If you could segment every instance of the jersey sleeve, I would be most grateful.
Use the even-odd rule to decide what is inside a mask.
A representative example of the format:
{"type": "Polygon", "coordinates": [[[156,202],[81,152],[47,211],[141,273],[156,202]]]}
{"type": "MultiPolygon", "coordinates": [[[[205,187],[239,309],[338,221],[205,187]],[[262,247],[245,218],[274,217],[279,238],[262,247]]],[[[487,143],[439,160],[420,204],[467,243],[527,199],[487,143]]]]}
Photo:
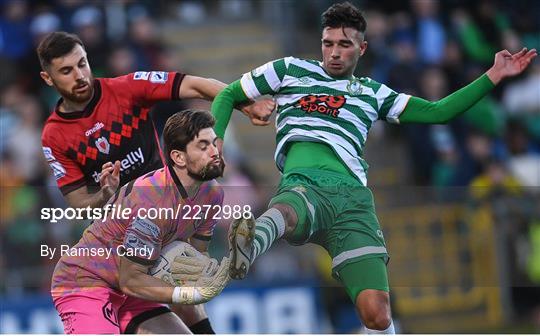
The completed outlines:
{"type": "Polygon", "coordinates": [[[269,62],[243,75],[240,81],[242,88],[247,97],[251,99],[256,99],[264,95],[273,95],[277,93],[281,87],[291,61],[293,57],[288,57],[269,62]]]}
{"type": "Polygon", "coordinates": [[[193,235],[193,239],[194,238],[205,241],[210,241],[213,235],[214,229],[217,224],[219,218],[224,215],[220,212],[222,208],[224,196],[224,192],[222,187],[218,185],[213,185],[207,191],[209,196],[207,199],[206,204],[211,206],[210,210],[207,215],[205,215],[204,221],[196,230],[193,235]]]}
{"type": "Polygon", "coordinates": [[[157,260],[161,252],[162,240],[160,227],[157,224],[150,220],[145,218],[134,218],[127,228],[123,243],[124,256],[134,262],[144,265],[153,265],[157,260]]]}
{"type": "Polygon", "coordinates": [[[466,86],[447,96],[435,102],[431,102],[418,97],[412,97],[400,117],[399,121],[403,123],[420,123],[435,124],[446,123],[457,116],[467,111],[490,92],[496,86],[485,73],[477,79],[466,86]]]}
{"type": "Polygon", "coordinates": [[[390,123],[399,124],[399,117],[403,112],[411,96],[406,94],[396,92],[387,86],[376,82],[372,80],[369,80],[367,86],[373,90],[374,92],[378,107],[378,119],[385,120],[390,123]]]}
{"type": "Polygon", "coordinates": [[[180,85],[185,75],[177,72],[152,71],[148,72],[144,71],[139,71],[122,77],[118,77],[116,82],[122,89],[129,88],[131,95],[131,97],[135,103],[145,106],[151,105],[158,101],[173,100],[179,100],[179,91],[180,85]]]}
{"type": "Polygon", "coordinates": [[[61,141],[55,139],[49,136],[49,135],[46,129],[42,136],[42,147],[45,158],[51,169],[58,186],[64,196],[67,194],[86,185],[86,180],[84,175],[77,162],[67,157],[64,150],[61,149],[61,141]]]}

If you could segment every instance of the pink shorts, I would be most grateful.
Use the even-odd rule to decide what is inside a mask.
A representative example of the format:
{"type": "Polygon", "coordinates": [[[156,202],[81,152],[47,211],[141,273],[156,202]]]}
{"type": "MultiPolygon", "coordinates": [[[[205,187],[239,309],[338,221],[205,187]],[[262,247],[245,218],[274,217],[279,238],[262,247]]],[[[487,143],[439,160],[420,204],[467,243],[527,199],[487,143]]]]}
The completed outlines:
{"type": "Polygon", "coordinates": [[[81,292],[67,295],[54,299],[54,303],[64,325],[64,332],[67,334],[107,334],[134,333],[139,324],[151,318],[171,311],[165,305],[132,297],[110,288],[98,287],[81,292]]]}

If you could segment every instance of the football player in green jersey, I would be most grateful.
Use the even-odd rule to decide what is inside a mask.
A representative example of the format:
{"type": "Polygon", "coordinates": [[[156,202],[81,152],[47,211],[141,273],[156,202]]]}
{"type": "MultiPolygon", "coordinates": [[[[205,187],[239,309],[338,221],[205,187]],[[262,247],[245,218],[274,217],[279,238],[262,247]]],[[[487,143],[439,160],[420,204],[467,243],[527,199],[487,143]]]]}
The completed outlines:
{"type": "MultiPolygon", "coordinates": [[[[376,120],[385,120],[392,123],[445,123],[470,108],[504,78],[520,74],[537,54],[535,49],[529,51],[525,48],[514,54],[504,50],[495,54],[494,66],[472,83],[437,102],[432,102],[393,91],[385,85],[365,77],[357,78],[353,74],[359,59],[366,51],[369,43],[365,40],[366,22],[360,11],[349,2],[331,5],[322,15],[322,62],[288,57],[270,62],[246,74],[223,90],[213,102],[212,111],[216,118],[216,133],[222,140],[234,105],[267,94],[274,96],[277,103],[276,163],[283,175],[277,192],[270,202],[270,208],[256,220],[238,220],[233,222],[229,235],[231,254],[231,278],[243,279],[255,258],[269,249],[273,242],[282,237],[292,244],[317,243],[326,249],[332,258],[332,274],[342,283],[356,307],[364,323],[367,333],[394,333],[391,315],[386,264],[388,255],[383,235],[376,216],[372,192],[367,187],[367,165],[363,158],[363,150],[369,129],[376,120]]],[[[269,115],[260,115],[261,120],[266,120],[269,115]]]]}

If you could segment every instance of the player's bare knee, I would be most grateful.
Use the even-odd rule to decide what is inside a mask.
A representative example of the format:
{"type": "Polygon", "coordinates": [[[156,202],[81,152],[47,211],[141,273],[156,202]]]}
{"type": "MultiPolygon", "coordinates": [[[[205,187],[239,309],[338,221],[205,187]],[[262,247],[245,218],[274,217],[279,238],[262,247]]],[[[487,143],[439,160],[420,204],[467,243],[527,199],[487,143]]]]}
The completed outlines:
{"type": "Polygon", "coordinates": [[[370,329],[377,330],[383,330],[387,329],[390,325],[392,321],[389,313],[384,310],[380,310],[376,312],[369,312],[366,317],[362,317],[365,326],[370,329]]]}
{"type": "Polygon", "coordinates": [[[274,204],[272,207],[280,211],[283,216],[284,217],[286,226],[285,231],[285,236],[291,233],[295,230],[298,220],[298,219],[297,215],[295,211],[290,205],[282,203],[277,203],[279,204],[274,204]]]}
{"type": "Polygon", "coordinates": [[[366,290],[361,292],[357,299],[356,306],[364,323],[367,328],[377,330],[384,330],[388,328],[392,322],[390,305],[388,293],[382,291],[372,290],[366,290]]]}

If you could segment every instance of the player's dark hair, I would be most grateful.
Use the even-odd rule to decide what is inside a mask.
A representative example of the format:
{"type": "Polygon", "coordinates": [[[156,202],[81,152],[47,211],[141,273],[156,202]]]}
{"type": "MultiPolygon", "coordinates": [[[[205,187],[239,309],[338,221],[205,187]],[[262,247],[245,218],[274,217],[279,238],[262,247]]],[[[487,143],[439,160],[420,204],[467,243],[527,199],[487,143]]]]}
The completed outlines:
{"type": "Polygon", "coordinates": [[[64,56],[71,52],[76,45],[79,44],[84,48],[83,44],[79,37],[76,35],[65,32],[53,32],[45,36],[37,48],[37,53],[42,69],[46,70],[51,63],[53,59],[64,56]]]}
{"type": "Polygon", "coordinates": [[[364,34],[367,27],[367,23],[361,11],[355,6],[349,2],[332,4],[321,16],[322,24],[322,28],[353,28],[364,34]]]}
{"type": "Polygon", "coordinates": [[[187,144],[193,140],[199,133],[203,129],[215,126],[215,119],[208,111],[200,110],[193,110],[189,109],[176,113],[167,119],[163,132],[164,146],[164,151],[167,163],[172,165],[172,161],[170,157],[170,151],[175,150],[186,151],[187,144]]]}

